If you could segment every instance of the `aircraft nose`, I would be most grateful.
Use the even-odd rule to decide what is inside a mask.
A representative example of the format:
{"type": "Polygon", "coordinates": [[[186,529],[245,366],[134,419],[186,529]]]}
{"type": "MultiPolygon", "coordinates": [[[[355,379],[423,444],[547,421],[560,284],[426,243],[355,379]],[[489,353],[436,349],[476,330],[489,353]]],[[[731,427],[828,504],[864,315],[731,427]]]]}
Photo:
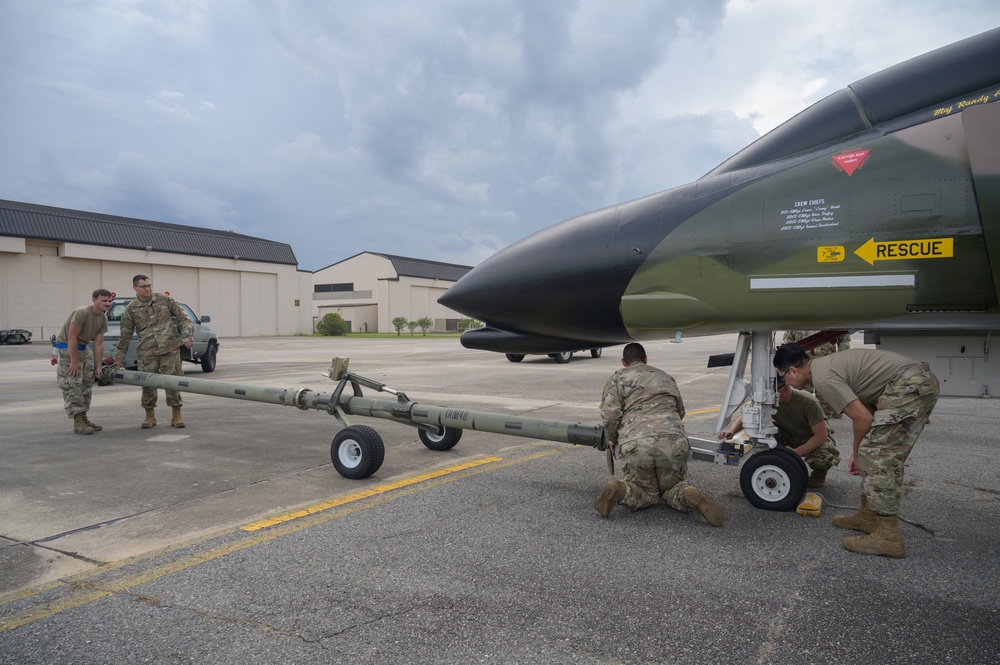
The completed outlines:
{"type": "Polygon", "coordinates": [[[497,328],[517,333],[613,343],[629,339],[618,310],[621,296],[634,270],[633,266],[615,265],[615,242],[618,208],[606,208],[565,221],[538,232],[500,251],[466,274],[439,299],[440,304],[497,328]]]}

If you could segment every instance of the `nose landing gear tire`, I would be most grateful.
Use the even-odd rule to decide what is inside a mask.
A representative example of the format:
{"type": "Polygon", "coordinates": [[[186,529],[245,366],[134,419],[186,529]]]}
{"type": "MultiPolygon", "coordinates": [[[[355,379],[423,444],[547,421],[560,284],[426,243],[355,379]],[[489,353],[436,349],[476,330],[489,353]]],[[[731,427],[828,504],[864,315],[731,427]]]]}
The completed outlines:
{"type": "Polygon", "coordinates": [[[383,463],[385,450],[382,438],[373,428],[363,425],[353,425],[342,430],[334,437],[331,446],[331,457],[334,467],[343,477],[351,479],[361,479],[369,477],[377,471],[383,463]]]}
{"type": "Polygon", "coordinates": [[[740,474],[740,485],[745,496],[751,504],[760,509],[779,511],[793,510],[800,502],[805,492],[807,485],[808,468],[802,458],[792,451],[780,447],[753,454],[744,464],[740,474]]]}

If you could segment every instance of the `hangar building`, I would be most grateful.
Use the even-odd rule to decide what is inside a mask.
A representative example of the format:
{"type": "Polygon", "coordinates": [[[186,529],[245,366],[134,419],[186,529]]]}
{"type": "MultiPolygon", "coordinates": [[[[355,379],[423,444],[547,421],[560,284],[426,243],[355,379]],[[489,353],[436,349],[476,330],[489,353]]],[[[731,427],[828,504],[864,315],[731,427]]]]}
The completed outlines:
{"type": "Polygon", "coordinates": [[[0,200],[0,329],[27,328],[38,341],[58,332],[72,308],[90,303],[93,290],[104,287],[123,297],[134,297],[131,281],[134,274],[148,274],[157,292],[166,292],[191,306],[197,315],[211,315],[211,328],[222,337],[291,334],[311,331],[311,305],[302,295],[311,293],[312,274],[298,270],[296,259],[290,245],[229,232],[0,200]]]}
{"type": "Polygon", "coordinates": [[[328,312],[339,312],[356,332],[392,332],[391,319],[402,315],[412,321],[427,316],[435,321],[434,331],[456,330],[460,315],[437,304],[437,298],[471,267],[369,252],[365,252],[312,273],[298,270],[295,256],[289,244],[223,231],[4,200],[0,200],[0,329],[28,329],[35,340],[46,340],[60,329],[71,309],[90,302],[93,290],[104,287],[123,297],[135,296],[130,281],[135,274],[148,274],[156,291],[168,293],[191,306],[198,316],[210,315],[212,329],[222,337],[311,334],[317,321],[328,312]]]}
{"type": "Polygon", "coordinates": [[[354,256],[316,271],[313,278],[314,292],[313,297],[317,310],[317,320],[331,312],[339,313],[349,324],[352,332],[395,332],[391,320],[401,316],[412,322],[426,316],[435,321],[431,330],[438,332],[455,331],[461,315],[437,303],[437,298],[472,267],[369,252],[363,252],[354,256]]]}

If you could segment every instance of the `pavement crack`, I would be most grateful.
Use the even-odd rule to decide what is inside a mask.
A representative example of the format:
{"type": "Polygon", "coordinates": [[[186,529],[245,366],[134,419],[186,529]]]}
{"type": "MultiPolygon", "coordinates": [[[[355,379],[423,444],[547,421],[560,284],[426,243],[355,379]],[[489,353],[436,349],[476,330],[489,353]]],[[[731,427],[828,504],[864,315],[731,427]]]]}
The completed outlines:
{"type": "Polygon", "coordinates": [[[94,530],[142,515],[153,512],[156,508],[151,508],[142,511],[92,524],[35,540],[29,543],[33,545],[49,542],[74,534],[86,531],[94,530]]]}
{"type": "Polygon", "coordinates": [[[763,665],[773,662],[774,651],[775,645],[783,643],[785,634],[788,629],[788,622],[799,616],[799,605],[804,601],[799,591],[807,585],[808,577],[819,565],[814,562],[805,562],[799,568],[799,574],[793,585],[793,590],[783,608],[773,616],[767,625],[765,639],[760,648],[755,662],[759,665],[763,665]]]}
{"type": "Polygon", "coordinates": [[[26,545],[32,546],[57,553],[83,562],[97,566],[105,565],[108,562],[95,559],[76,552],[40,544],[41,541],[37,541],[33,543],[23,543],[26,545]]]}
{"type": "Polygon", "coordinates": [[[218,623],[234,625],[245,625],[250,626],[263,633],[279,635],[299,640],[303,642],[310,643],[319,642],[315,639],[310,640],[303,635],[297,632],[279,628],[270,624],[248,617],[226,617],[199,610],[190,610],[193,615],[209,623],[218,623]]]}
{"type": "Polygon", "coordinates": [[[901,516],[897,516],[898,520],[910,525],[923,531],[933,537],[937,537],[937,532],[929,527],[926,526],[918,522],[916,522],[906,519],[901,516]]]}
{"type": "Polygon", "coordinates": [[[165,602],[162,598],[148,594],[134,593],[120,593],[135,602],[144,604],[154,608],[179,610],[190,612],[192,616],[198,618],[207,623],[250,626],[262,633],[278,635],[299,640],[306,643],[313,643],[320,642],[320,639],[310,639],[298,632],[277,627],[268,623],[247,616],[235,617],[229,617],[202,610],[195,609],[188,607],[172,605],[165,602]]]}

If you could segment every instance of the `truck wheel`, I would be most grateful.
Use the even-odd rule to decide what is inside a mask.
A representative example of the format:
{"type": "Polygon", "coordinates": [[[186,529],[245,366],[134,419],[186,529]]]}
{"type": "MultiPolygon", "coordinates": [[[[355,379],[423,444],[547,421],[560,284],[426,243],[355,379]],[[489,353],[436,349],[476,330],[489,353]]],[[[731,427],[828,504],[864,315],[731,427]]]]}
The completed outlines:
{"type": "Polygon", "coordinates": [[[353,425],[342,430],[334,437],[331,447],[331,457],[334,467],[343,477],[351,479],[361,479],[369,477],[377,471],[383,463],[385,450],[382,438],[373,428],[363,425],[353,425]]]}
{"type": "Polygon", "coordinates": [[[600,358],[602,354],[602,349],[600,348],[595,348],[590,350],[590,351],[592,358],[600,358]]]}
{"type": "Polygon", "coordinates": [[[217,359],[217,345],[213,343],[209,343],[206,352],[201,358],[200,363],[204,373],[208,373],[212,372],[216,369],[217,359]]]}
{"type": "Polygon", "coordinates": [[[513,363],[517,363],[522,361],[526,357],[522,354],[518,354],[509,353],[505,354],[508,361],[513,363]]]}
{"type": "Polygon", "coordinates": [[[444,451],[450,449],[456,445],[461,438],[463,430],[456,428],[444,427],[442,433],[437,435],[423,429],[418,429],[418,435],[422,443],[429,449],[437,451],[444,451]]]}
{"type": "Polygon", "coordinates": [[[573,351],[567,351],[554,354],[551,354],[551,356],[555,361],[557,363],[562,364],[569,363],[573,355],[573,351]]]}

